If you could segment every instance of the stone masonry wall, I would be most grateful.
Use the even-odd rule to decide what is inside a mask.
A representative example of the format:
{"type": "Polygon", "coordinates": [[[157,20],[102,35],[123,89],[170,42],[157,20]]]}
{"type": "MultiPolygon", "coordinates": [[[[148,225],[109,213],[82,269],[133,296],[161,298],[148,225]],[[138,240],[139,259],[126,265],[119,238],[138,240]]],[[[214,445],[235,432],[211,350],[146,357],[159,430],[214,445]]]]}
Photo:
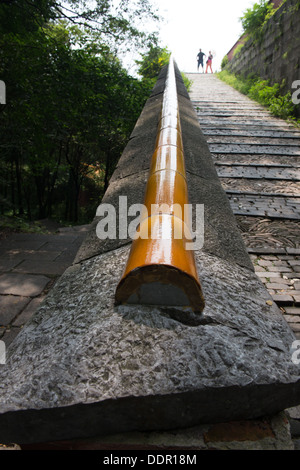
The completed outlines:
{"type": "Polygon", "coordinates": [[[285,93],[289,92],[293,93],[292,84],[295,80],[300,80],[300,4],[299,0],[287,0],[274,14],[265,27],[265,31],[264,38],[262,43],[256,43],[252,40],[247,41],[241,51],[227,64],[227,69],[233,73],[245,76],[252,74],[257,75],[263,79],[269,79],[271,84],[285,82],[284,89],[285,93]]]}

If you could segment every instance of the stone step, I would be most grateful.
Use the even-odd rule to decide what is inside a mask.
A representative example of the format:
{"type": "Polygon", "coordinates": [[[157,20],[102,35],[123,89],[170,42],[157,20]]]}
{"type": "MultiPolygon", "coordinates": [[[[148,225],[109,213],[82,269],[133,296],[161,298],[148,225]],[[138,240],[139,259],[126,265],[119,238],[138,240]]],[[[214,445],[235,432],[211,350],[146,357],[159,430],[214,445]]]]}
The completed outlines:
{"type": "Polygon", "coordinates": [[[220,143],[210,143],[209,145],[210,151],[214,154],[220,153],[224,154],[228,153],[232,155],[233,154],[265,154],[274,155],[272,154],[281,155],[291,155],[300,156],[300,151],[299,146],[289,146],[285,145],[279,146],[280,145],[250,144],[240,144],[237,142],[235,143],[228,143],[224,144],[220,143]]]}
{"type": "Polygon", "coordinates": [[[300,181],[300,170],[297,168],[276,167],[275,165],[271,167],[262,166],[260,167],[255,166],[235,165],[223,165],[219,162],[216,167],[217,171],[219,177],[234,178],[266,179],[270,180],[274,180],[296,181],[296,182],[300,181]]]}

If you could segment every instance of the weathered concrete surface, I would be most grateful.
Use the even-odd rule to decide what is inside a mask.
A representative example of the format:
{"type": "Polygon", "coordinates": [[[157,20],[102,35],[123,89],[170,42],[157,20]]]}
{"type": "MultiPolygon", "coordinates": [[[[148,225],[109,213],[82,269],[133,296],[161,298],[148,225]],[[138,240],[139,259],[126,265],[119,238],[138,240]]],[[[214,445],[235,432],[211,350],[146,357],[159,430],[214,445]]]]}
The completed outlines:
{"type": "Polygon", "coordinates": [[[33,314],[55,281],[72,262],[89,226],[61,227],[52,221],[44,220],[41,228],[49,233],[12,233],[1,237],[0,256],[0,339],[5,343],[6,347],[12,342],[23,326],[33,314]]]}
{"type": "MultiPolygon", "coordinates": [[[[252,265],[236,225],[236,222],[227,197],[221,185],[206,141],[202,133],[193,108],[185,91],[179,95],[180,114],[190,204],[205,204],[205,235],[204,251],[218,255],[253,270],[252,265]]],[[[111,179],[109,187],[102,201],[103,204],[111,204],[115,207],[118,221],[119,219],[119,196],[127,196],[129,208],[131,204],[142,204],[152,155],[154,150],[162,100],[160,95],[156,95],[157,90],[156,86],[143,111],[132,134],[132,138],[127,145],[111,179]]],[[[96,228],[100,218],[95,217],[90,231],[80,248],[75,259],[76,263],[118,247],[130,242],[130,238],[113,240],[107,239],[101,240],[97,237],[96,228]]],[[[158,87],[161,91],[161,78],[158,87]]]]}
{"type": "Polygon", "coordinates": [[[29,274],[25,276],[21,274],[17,273],[5,273],[0,276],[0,294],[9,294],[17,296],[26,296],[28,297],[35,296],[41,293],[49,281],[47,277],[43,275],[37,275],[39,276],[29,274]]]}
{"type": "MultiPolygon", "coordinates": [[[[203,314],[200,319],[184,309],[135,306],[114,306],[114,294],[128,256],[130,246],[127,240],[101,241],[94,247],[95,235],[89,235],[73,266],[64,273],[38,310],[9,348],[7,364],[0,369],[0,441],[24,443],[97,436],[134,431],[157,431],[184,428],[209,423],[255,418],[275,413],[298,404],[300,388],[300,368],[291,361],[294,336],[269,294],[255,274],[231,213],[229,203],[216,175],[200,129],[188,98],[182,94],[180,102],[190,199],[192,203],[205,204],[205,247],[195,253],[198,271],[206,302],[203,314]]],[[[146,169],[138,175],[134,162],[131,174],[113,177],[104,201],[116,201],[118,194],[127,195],[134,203],[142,201],[146,169]]],[[[149,136],[143,150],[151,154],[155,144],[149,136]]],[[[149,103],[159,99],[161,78],[149,103]]]]}
{"type": "Polygon", "coordinates": [[[126,207],[128,208],[133,204],[142,204],[144,199],[144,193],[148,175],[148,171],[142,171],[141,169],[140,173],[131,174],[126,177],[113,180],[109,186],[102,200],[102,204],[110,204],[114,206],[117,220],[117,238],[111,238],[102,239],[98,238],[96,231],[98,222],[104,218],[96,215],[91,225],[91,229],[88,233],[84,241],[78,251],[74,261],[75,264],[86,259],[88,259],[96,255],[112,250],[129,243],[131,240],[129,236],[122,238],[119,237],[119,225],[130,223],[136,216],[129,216],[124,218],[124,214],[119,206],[119,198],[123,196],[127,196],[126,207]]]}
{"type": "Polygon", "coordinates": [[[114,307],[114,292],[130,247],[123,247],[69,268],[50,293],[32,320],[17,337],[10,350],[10,358],[1,375],[1,400],[0,441],[30,442],[98,435],[137,430],[161,430],[229,420],[251,418],[280,411],[284,405],[292,406],[297,403],[300,389],[299,368],[290,361],[293,336],[273,302],[270,306],[270,296],[252,271],[240,267],[233,271],[232,264],[211,256],[198,254],[197,263],[207,304],[201,321],[175,309],[135,306],[114,307]]]}

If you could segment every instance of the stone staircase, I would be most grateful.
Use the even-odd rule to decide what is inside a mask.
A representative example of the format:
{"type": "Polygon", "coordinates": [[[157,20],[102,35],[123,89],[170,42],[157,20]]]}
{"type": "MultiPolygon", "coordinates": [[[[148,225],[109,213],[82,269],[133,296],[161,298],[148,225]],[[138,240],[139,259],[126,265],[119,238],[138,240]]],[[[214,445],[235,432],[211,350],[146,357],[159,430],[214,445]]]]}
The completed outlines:
{"type": "Polygon", "coordinates": [[[190,97],[197,114],[202,131],[205,136],[214,160],[221,183],[226,192],[257,274],[265,285],[275,301],[281,309],[297,338],[300,338],[300,130],[285,121],[273,116],[263,107],[240,93],[211,74],[193,74],[186,74],[193,83],[190,97]]]}

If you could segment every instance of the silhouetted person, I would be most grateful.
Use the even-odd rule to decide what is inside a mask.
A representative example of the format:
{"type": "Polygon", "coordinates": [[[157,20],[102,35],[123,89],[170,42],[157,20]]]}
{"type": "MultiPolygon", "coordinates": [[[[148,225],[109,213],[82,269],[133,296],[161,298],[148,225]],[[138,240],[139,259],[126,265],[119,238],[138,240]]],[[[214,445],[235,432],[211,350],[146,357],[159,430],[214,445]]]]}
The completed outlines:
{"type": "Polygon", "coordinates": [[[201,64],[203,72],[204,74],[204,71],[203,59],[207,55],[202,52],[202,49],[199,49],[199,53],[197,55],[197,61],[198,61],[197,66],[197,70],[198,72],[201,64]]]}

